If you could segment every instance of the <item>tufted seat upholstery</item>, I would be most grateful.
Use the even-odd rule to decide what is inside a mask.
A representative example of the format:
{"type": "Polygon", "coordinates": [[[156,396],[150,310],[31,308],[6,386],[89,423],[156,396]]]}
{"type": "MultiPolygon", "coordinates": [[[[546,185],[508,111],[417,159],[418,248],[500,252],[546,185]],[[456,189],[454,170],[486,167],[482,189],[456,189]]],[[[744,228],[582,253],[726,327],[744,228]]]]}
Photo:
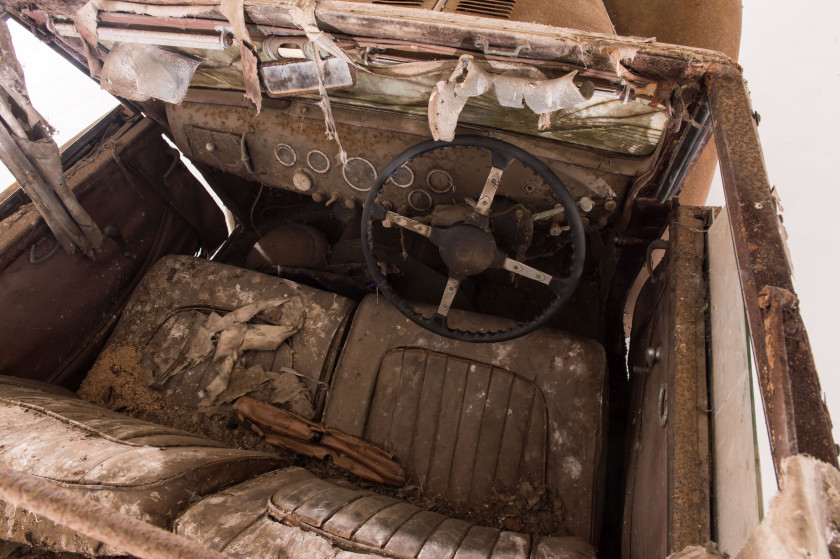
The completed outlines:
{"type": "Polygon", "coordinates": [[[289,468],[263,475],[206,498],[192,506],[179,517],[174,526],[175,531],[234,557],[262,558],[293,557],[300,559],[319,559],[324,557],[351,558],[363,556],[382,556],[403,559],[550,559],[595,559],[591,545],[576,537],[540,538],[535,541],[525,534],[484,527],[425,510],[393,498],[358,489],[346,483],[325,481],[300,468],[289,468]]]}
{"type": "MultiPolygon", "coordinates": [[[[175,516],[195,498],[270,470],[278,464],[277,459],[270,454],[225,448],[221,445],[183,432],[130,418],[95,406],[47,385],[36,389],[33,384],[0,376],[0,462],[12,469],[53,481],[76,492],[81,496],[161,527],[168,528],[175,516]]],[[[0,538],[60,550],[96,555],[112,553],[99,543],[0,501],[0,538]]]]}

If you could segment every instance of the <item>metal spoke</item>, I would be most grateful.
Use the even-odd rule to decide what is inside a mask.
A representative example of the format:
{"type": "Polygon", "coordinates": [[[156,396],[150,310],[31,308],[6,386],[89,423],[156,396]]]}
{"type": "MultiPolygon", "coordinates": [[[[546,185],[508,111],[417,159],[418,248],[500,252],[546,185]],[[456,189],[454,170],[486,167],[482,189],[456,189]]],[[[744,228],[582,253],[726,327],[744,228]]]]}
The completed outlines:
{"type": "Polygon", "coordinates": [[[437,313],[439,315],[443,317],[447,316],[458,290],[461,280],[461,278],[457,276],[450,276],[445,287],[437,313]]]}
{"type": "Polygon", "coordinates": [[[503,170],[494,166],[491,169],[477,203],[475,208],[475,212],[485,216],[489,215],[490,209],[499,186],[503,170]]]}
{"type": "Polygon", "coordinates": [[[426,237],[431,237],[434,228],[430,226],[421,223],[415,220],[390,211],[388,211],[382,224],[387,227],[391,224],[394,224],[408,230],[426,237]]]}
{"type": "Polygon", "coordinates": [[[554,277],[513,259],[505,258],[501,267],[506,270],[510,271],[514,273],[545,284],[550,285],[554,277]]]}

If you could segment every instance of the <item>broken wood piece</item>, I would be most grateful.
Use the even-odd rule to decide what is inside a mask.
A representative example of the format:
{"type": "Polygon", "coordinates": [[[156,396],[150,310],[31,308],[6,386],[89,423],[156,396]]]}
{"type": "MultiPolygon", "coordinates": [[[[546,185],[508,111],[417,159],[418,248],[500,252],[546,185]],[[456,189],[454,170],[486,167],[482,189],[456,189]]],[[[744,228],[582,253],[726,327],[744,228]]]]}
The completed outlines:
{"type": "Polygon", "coordinates": [[[406,480],[404,469],[396,462],[393,454],[368,442],[338,430],[307,420],[299,415],[258,401],[246,396],[238,399],[232,407],[239,417],[253,422],[264,435],[266,442],[286,447],[296,452],[320,459],[330,458],[335,465],[371,481],[398,486],[403,486],[406,480]]]}

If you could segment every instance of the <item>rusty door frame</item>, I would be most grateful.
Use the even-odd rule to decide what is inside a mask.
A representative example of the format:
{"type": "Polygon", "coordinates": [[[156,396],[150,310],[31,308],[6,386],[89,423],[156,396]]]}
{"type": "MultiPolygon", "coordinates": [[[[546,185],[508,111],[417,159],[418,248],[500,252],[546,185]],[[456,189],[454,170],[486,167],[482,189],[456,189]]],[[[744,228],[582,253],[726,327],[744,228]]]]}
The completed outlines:
{"type": "Polygon", "coordinates": [[[797,454],[809,454],[838,468],[837,452],[832,435],[830,418],[824,401],[806,330],[796,303],[790,264],[776,204],[767,174],[748,91],[741,72],[734,68],[722,67],[707,76],[708,94],[724,189],[752,342],[758,379],[770,437],[775,469],[778,478],[782,459],[797,454]]]}

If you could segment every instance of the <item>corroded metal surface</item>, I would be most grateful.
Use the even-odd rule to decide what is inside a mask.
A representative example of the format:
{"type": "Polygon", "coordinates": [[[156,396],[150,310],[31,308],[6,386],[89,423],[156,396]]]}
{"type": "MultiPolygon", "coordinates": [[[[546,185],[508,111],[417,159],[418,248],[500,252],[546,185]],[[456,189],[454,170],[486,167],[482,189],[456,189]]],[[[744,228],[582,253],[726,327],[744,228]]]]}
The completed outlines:
{"type": "Polygon", "coordinates": [[[772,347],[768,347],[764,313],[760,307],[759,292],[766,287],[778,288],[793,292],[790,264],[787,259],[785,243],[766,171],[747,90],[741,74],[735,71],[718,72],[710,78],[709,95],[726,199],[731,221],[742,285],[752,337],[757,369],[777,470],[784,456],[797,453],[808,454],[837,466],[837,454],[831,432],[831,423],[825,406],[806,331],[799,312],[795,306],[786,308],[784,323],[787,375],[790,383],[792,408],[780,407],[771,373],[772,347]]]}

